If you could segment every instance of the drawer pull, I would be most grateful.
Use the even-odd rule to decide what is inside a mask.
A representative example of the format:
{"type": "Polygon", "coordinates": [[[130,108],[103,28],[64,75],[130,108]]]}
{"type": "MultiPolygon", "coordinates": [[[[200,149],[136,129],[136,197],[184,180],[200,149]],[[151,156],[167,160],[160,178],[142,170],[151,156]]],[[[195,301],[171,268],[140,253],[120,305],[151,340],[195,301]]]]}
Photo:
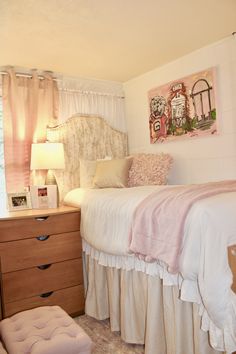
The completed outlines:
{"type": "Polygon", "coordinates": [[[48,239],[50,236],[48,235],[42,235],[35,238],[40,241],[44,241],[48,239]]]}
{"type": "Polygon", "coordinates": [[[51,296],[53,293],[53,291],[45,293],[44,293],[40,295],[40,297],[45,298],[51,296]]]}
{"type": "Polygon", "coordinates": [[[37,266],[38,269],[43,270],[47,269],[52,265],[50,264],[47,264],[43,265],[37,266]]]}
{"type": "Polygon", "coordinates": [[[40,221],[44,221],[48,219],[48,216],[44,216],[42,217],[36,217],[35,220],[40,221]]]}
{"type": "Polygon", "coordinates": [[[236,248],[232,248],[234,249],[231,249],[231,252],[232,256],[236,256],[236,248]]]}

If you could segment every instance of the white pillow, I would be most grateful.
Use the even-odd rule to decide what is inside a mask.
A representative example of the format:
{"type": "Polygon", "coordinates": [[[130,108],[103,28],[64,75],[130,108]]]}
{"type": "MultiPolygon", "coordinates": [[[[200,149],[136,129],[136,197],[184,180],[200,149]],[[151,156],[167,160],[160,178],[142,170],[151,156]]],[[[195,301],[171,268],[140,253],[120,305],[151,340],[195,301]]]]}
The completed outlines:
{"type": "Polygon", "coordinates": [[[107,156],[103,159],[93,160],[80,160],[80,187],[83,188],[92,188],[93,186],[93,180],[96,170],[97,161],[110,160],[111,160],[111,156],[107,156]]]}
{"type": "Polygon", "coordinates": [[[80,160],[80,187],[83,188],[91,188],[92,186],[93,178],[95,174],[96,168],[96,160],[80,160]]]}

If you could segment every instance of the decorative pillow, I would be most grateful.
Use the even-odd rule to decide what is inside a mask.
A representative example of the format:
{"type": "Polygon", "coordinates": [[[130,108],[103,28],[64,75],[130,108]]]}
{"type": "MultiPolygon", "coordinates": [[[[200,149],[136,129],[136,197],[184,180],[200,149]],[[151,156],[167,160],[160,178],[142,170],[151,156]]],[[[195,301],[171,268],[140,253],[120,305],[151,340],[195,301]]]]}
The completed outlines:
{"type": "Polygon", "coordinates": [[[96,172],[93,181],[93,186],[96,188],[106,188],[127,187],[128,183],[129,170],[132,162],[132,158],[126,159],[116,159],[104,161],[97,161],[96,172]]]}
{"type": "Polygon", "coordinates": [[[138,154],[132,155],[133,159],[131,167],[129,171],[129,175],[128,186],[130,187],[148,185],[162,185],[167,183],[167,177],[171,166],[174,159],[168,154],[160,153],[162,154],[138,154]]]}
{"type": "Polygon", "coordinates": [[[97,161],[95,160],[80,160],[80,187],[83,188],[91,188],[96,169],[96,165],[97,161]]]}
{"type": "Polygon", "coordinates": [[[97,161],[110,160],[111,160],[111,157],[107,156],[103,159],[97,160],[80,160],[80,187],[83,188],[92,188],[93,186],[93,180],[96,170],[97,161]]]}

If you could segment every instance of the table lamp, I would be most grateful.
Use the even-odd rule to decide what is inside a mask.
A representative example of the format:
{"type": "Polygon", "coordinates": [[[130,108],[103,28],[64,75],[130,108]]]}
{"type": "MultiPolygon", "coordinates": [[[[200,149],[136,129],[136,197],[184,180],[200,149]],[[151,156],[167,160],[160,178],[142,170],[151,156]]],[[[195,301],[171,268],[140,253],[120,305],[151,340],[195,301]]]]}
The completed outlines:
{"type": "Polygon", "coordinates": [[[31,147],[31,167],[30,165],[31,170],[48,170],[45,182],[45,184],[57,184],[55,176],[52,170],[61,169],[65,169],[64,148],[62,143],[53,143],[47,142],[45,143],[33,143],[31,147]]]}

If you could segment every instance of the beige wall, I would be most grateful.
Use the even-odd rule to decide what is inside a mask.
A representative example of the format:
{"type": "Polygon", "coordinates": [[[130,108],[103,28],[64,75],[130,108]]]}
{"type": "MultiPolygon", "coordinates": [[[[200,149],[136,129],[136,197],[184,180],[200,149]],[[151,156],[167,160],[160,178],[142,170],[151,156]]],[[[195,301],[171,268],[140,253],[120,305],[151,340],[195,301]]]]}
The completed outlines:
{"type": "Polygon", "coordinates": [[[157,153],[162,151],[170,153],[174,158],[174,166],[170,178],[170,183],[196,183],[224,179],[236,178],[236,37],[232,36],[222,41],[201,49],[166,65],[129,81],[124,84],[124,88],[126,97],[126,113],[130,153],[139,152],[146,152],[157,153]],[[149,127],[148,123],[149,111],[147,93],[150,89],[168,82],[214,66],[216,67],[217,114],[220,134],[217,136],[203,137],[190,140],[186,140],[175,142],[174,141],[161,144],[150,144],[149,139],[149,127]]]}

